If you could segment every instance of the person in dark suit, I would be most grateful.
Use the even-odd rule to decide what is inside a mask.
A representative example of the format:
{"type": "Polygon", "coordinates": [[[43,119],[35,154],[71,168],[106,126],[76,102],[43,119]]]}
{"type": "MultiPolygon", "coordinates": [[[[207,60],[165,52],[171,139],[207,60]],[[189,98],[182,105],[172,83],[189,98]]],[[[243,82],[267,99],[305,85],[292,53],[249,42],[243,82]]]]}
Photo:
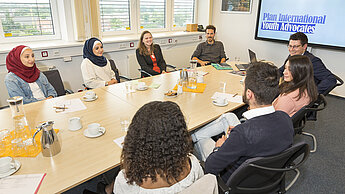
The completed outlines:
{"type": "MultiPolygon", "coordinates": [[[[335,84],[336,86],[336,79],[335,77],[330,70],[328,70],[324,64],[321,59],[315,56],[311,53],[306,50],[307,48],[308,40],[307,36],[303,33],[302,32],[299,32],[292,34],[289,39],[288,49],[290,54],[289,56],[299,55],[303,55],[308,56],[313,65],[314,75],[314,79],[315,83],[317,86],[318,92],[321,94],[325,94],[324,92],[329,88],[334,86],[335,84]]],[[[279,68],[282,77],[287,58],[283,66],[279,68]]]]}
{"type": "MultiPolygon", "coordinates": [[[[158,44],[154,44],[153,41],[152,34],[148,31],[144,31],[141,35],[139,42],[138,48],[136,50],[136,57],[138,62],[141,67],[141,69],[152,75],[156,75],[167,72],[166,71],[166,63],[163,57],[161,49],[159,45],[158,44]]],[[[142,73],[142,77],[147,77],[148,75],[144,73],[142,73]]]]}

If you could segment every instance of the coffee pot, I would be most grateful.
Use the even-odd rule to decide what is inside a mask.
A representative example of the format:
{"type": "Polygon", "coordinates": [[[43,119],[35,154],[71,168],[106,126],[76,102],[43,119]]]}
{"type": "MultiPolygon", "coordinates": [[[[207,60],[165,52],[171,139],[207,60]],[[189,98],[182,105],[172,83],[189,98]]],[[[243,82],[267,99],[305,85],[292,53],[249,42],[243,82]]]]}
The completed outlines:
{"type": "Polygon", "coordinates": [[[61,146],[58,138],[53,128],[54,121],[49,121],[43,123],[36,128],[38,128],[33,137],[33,142],[35,141],[34,139],[36,135],[39,131],[42,131],[41,141],[42,151],[42,155],[46,157],[50,157],[55,155],[59,153],[61,150],[61,146]]]}

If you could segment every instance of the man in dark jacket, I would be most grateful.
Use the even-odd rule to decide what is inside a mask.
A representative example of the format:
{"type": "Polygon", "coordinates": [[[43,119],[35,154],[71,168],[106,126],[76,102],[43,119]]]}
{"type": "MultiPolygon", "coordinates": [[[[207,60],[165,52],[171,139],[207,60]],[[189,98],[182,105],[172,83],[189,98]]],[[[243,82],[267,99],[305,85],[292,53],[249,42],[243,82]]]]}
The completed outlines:
{"type": "MultiPolygon", "coordinates": [[[[330,88],[334,86],[336,83],[336,79],[332,73],[331,72],[331,71],[326,68],[321,59],[315,56],[306,50],[307,48],[308,40],[307,36],[303,33],[302,32],[298,32],[296,33],[291,35],[289,39],[288,49],[290,54],[290,56],[297,55],[304,55],[309,57],[313,65],[314,75],[314,80],[320,94],[326,94],[325,91],[330,88]]],[[[286,59],[283,66],[279,68],[282,77],[285,65],[287,61],[286,59]]]]}
{"type": "Polygon", "coordinates": [[[242,114],[247,120],[231,129],[227,139],[224,135],[216,142],[213,150],[206,159],[205,168],[206,173],[220,174],[224,180],[227,180],[234,171],[246,160],[253,157],[268,156],[280,153],[292,145],[294,132],[291,118],[285,112],[279,111],[275,111],[272,103],[275,97],[278,93],[279,75],[278,68],[270,64],[263,62],[258,62],[247,69],[247,74],[244,82],[245,88],[243,96],[243,101],[249,105],[249,110],[242,114]]]}

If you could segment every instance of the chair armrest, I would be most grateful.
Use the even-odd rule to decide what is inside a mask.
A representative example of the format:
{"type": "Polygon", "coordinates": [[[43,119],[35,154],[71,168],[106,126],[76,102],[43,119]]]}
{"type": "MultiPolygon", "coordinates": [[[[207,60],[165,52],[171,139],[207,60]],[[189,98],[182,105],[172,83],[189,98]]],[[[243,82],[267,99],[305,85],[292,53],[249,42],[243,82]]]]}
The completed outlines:
{"type": "Polygon", "coordinates": [[[305,108],[309,111],[320,111],[324,109],[325,109],[326,105],[327,107],[327,102],[324,95],[323,94],[319,94],[319,97],[318,98],[311,107],[305,108]]]}
{"type": "Polygon", "coordinates": [[[69,89],[65,89],[66,94],[70,94],[75,93],[73,91],[69,89]]]}
{"type": "Polygon", "coordinates": [[[119,79],[123,79],[127,81],[131,81],[132,79],[122,75],[118,76],[121,78],[119,79]]]}
{"type": "Polygon", "coordinates": [[[230,189],[223,180],[220,176],[221,175],[218,175],[216,176],[217,180],[218,186],[220,193],[222,193],[226,194],[230,193],[230,189]]]}
{"type": "Polygon", "coordinates": [[[166,64],[167,67],[174,69],[176,69],[176,66],[170,64],[166,64]]]}
{"type": "Polygon", "coordinates": [[[138,69],[138,71],[147,75],[151,77],[152,75],[144,70],[140,69],[138,69]]]}

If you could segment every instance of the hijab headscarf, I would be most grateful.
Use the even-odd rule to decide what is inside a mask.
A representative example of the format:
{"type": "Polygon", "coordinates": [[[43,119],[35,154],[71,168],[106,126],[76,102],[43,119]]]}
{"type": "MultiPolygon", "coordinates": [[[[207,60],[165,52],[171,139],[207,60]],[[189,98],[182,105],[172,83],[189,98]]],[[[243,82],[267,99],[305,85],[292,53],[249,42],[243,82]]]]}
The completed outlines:
{"type": "Polygon", "coordinates": [[[101,43],[103,46],[103,44],[99,39],[95,38],[91,38],[87,40],[86,41],[84,45],[83,52],[83,58],[87,58],[94,64],[98,66],[102,67],[106,66],[107,62],[106,58],[103,56],[96,56],[93,52],[94,43],[97,41],[101,43]]]}
{"type": "Polygon", "coordinates": [[[35,63],[32,67],[28,67],[24,65],[21,61],[20,57],[24,48],[25,51],[29,47],[22,45],[21,45],[12,49],[8,54],[6,58],[6,66],[8,70],[8,72],[12,72],[13,73],[25,81],[29,83],[33,83],[34,82],[39,78],[40,72],[38,68],[37,68],[35,63]]]}

